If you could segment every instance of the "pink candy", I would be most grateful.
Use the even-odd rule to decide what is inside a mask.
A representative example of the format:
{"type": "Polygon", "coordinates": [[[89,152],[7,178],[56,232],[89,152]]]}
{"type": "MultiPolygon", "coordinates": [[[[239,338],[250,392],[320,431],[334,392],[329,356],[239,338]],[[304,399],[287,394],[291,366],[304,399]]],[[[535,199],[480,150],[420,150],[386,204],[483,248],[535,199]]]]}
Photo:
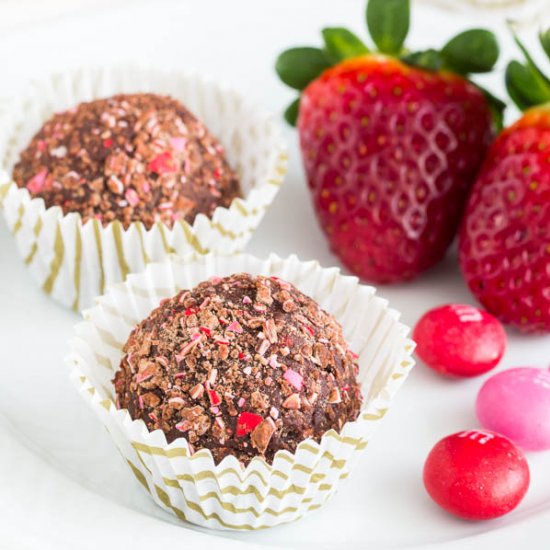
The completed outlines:
{"type": "Polygon", "coordinates": [[[501,372],[488,379],[482,387],[477,397],[476,410],[479,421],[484,428],[501,433],[514,441],[521,447],[527,450],[539,450],[550,449],[550,371],[525,367],[515,368],[501,372]]]}

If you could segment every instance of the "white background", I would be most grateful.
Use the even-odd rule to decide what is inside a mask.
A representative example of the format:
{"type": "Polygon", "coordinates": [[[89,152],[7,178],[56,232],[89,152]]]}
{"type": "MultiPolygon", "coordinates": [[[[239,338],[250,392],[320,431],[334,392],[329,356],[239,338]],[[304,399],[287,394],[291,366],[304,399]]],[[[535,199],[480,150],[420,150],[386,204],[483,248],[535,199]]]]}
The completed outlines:
{"type": "MultiPolygon", "coordinates": [[[[297,523],[259,533],[239,535],[203,531],[178,524],[149,501],[124,466],[107,435],[70,385],[62,357],[78,316],[62,309],[41,294],[23,266],[3,222],[0,225],[0,547],[56,548],[184,546],[227,548],[278,547],[325,548],[404,548],[434,544],[439,548],[516,548],[521,540],[534,549],[547,549],[550,531],[550,453],[529,454],[533,477],[531,490],[519,509],[501,520],[479,524],[457,521],[436,508],[422,490],[421,468],[427,452],[441,436],[477,425],[472,406],[483,379],[452,381],[439,378],[419,365],[412,374],[377,437],[337,496],[322,510],[297,523]]],[[[202,71],[226,81],[271,110],[279,113],[292,95],[276,79],[271,68],[277,53],[289,45],[318,42],[318,30],[324,25],[346,25],[363,35],[363,0],[243,0],[117,1],[11,1],[0,1],[0,98],[14,93],[31,76],[82,65],[138,59],[202,71]]],[[[286,184],[247,250],[258,255],[298,253],[302,259],[316,258],[324,265],[336,264],[316,223],[303,178],[294,131],[287,130],[292,160],[286,184]]],[[[379,289],[410,325],[429,307],[450,301],[473,302],[460,277],[453,252],[441,265],[411,284],[379,289]]],[[[482,11],[469,15],[422,6],[417,9],[409,43],[417,47],[436,46],[465,26],[491,25],[502,35],[504,59],[516,54],[500,16],[482,11]]],[[[510,331],[508,352],[500,368],[524,365],[547,367],[550,362],[550,337],[525,337],[510,331]]],[[[547,0],[521,9],[527,34],[531,23],[542,19],[536,6],[549,5],[547,0]]],[[[485,79],[500,95],[503,61],[494,77],[485,79]]]]}

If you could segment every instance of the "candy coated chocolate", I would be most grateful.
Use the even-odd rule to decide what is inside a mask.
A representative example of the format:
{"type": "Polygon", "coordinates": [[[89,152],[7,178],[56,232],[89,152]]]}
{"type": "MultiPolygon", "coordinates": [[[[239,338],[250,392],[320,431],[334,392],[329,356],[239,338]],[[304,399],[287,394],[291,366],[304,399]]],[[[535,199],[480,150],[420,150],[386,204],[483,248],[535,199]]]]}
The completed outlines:
{"type": "Polygon", "coordinates": [[[506,347],[506,334],[502,325],[496,318],[484,311],[469,305],[451,304],[435,308],[424,314],[415,327],[413,337],[417,344],[416,354],[427,366],[443,374],[464,377],[476,376],[494,368],[502,358],[506,347]]]}
{"type": "Polygon", "coordinates": [[[476,410],[479,421],[483,427],[500,433],[508,437],[524,449],[529,450],[541,450],[550,449],[550,371],[541,369],[524,367],[510,369],[496,374],[487,380],[479,392],[476,403],[476,410]]]}
{"type": "Polygon", "coordinates": [[[530,479],[529,467],[523,453],[511,440],[493,432],[481,430],[458,432],[439,441],[430,452],[424,466],[424,484],[428,493],[437,504],[450,513],[462,518],[472,520],[484,520],[496,518],[513,510],[521,501],[528,490],[530,479]]]}

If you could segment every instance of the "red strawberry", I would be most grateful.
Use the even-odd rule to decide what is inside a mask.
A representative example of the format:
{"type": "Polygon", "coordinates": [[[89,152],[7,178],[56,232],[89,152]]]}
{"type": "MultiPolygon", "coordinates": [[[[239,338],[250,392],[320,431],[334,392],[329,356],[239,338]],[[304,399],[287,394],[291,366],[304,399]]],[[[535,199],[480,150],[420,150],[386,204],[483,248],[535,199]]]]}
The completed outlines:
{"type": "MultiPolygon", "coordinates": [[[[520,120],[500,134],[492,146],[469,199],[460,235],[460,264],[467,283],[474,294],[487,309],[505,322],[513,324],[525,331],[550,331],[550,105],[535,107],[538,102],[550,102],[550,79],[546,78],[527,54],[527,63],[523,65],[516,61],[510,63],[506,72],[507,87],[511,97],[521,109],[528,109],[520,120]]],[[[550,31],[540,37],[550,58],[550,31]]]]}
{"type": "Polygon", "coordinates": [[[356,36],[344,29],[324,29],[325,51],[312,48],[294,48],[281,54],[276,67],[281,79],[290,86],[303,90],[299,104],[295,102],[286,113],[287,121],[297,117],[304,164],[317,215],[333,250],[350,270],[364,279],[387,282],[409,279],[430,267],[443,257],[456,232],[467,195],[492,137],[492,115],[487,95],[465,78],[466,73],[490,70],[499,54],[493,34],[482,30],[467,31],[454,38],[440,51],[431,50],[400,56],[408,27],[408,0],[370,0],[367,9],[367,20],[373,39],[384,54],[372,54],[356,36]]]}

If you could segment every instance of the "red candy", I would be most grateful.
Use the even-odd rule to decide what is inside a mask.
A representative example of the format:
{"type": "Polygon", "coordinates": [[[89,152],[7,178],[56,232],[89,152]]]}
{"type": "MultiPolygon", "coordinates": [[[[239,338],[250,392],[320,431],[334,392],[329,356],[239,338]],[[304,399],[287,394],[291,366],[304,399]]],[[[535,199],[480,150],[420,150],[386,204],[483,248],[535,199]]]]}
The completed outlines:
{"type": "Polygon", "coordinates": [[[459,432],[449,436],[438,442],[429,454],[424,467],[424,484],[428,493],[437,504],[450,513],[465,519],[476,520],[492,519],[504,515],[512,510],[521,502],[529,486],[530,476],[527,462],[521,451],[508,439],[493,432],[477,430],[459,432]]]}
{"type": "Polygon", "coordinates": [[[443,374],[465,377],[480,375],[495,367],[503,356],[506,345],[506,334],[502,325],[497,319],[488,313],[469,305],[451,304],[430,310],[419,320],[414,330],[413,337],[417,344],[416,352],[419,358],[429,367],[443,374]]]}

